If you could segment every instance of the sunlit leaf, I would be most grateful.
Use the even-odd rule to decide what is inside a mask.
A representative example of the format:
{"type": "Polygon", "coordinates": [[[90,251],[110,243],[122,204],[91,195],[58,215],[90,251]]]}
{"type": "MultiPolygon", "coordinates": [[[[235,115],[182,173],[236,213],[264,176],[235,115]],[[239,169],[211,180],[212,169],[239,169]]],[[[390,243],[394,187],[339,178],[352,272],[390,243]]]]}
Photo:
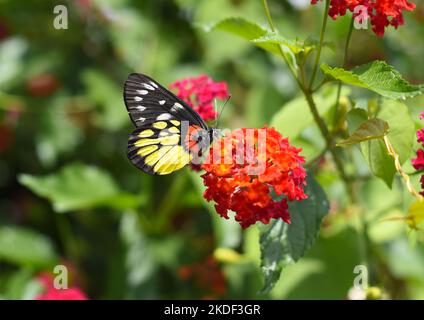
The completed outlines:
{"type": "Polygon", "coordinates": [[[341,68],[332,68],[326,64],[322,64],[321,68],[325,75],[348,84],[368,89],[377,93],[387,98],[394,99],[404,99],[413,97],[421,94],[424,89],[424,85],[412,85],[405,80],[397,70],[383,61],[375,61],[371,63],[361,66],[350,71],[345,70],[341,68]]]}
{"type": "Polygon", "coordinates": [[[287,57],[291,66],[297,69],[297,65],[293,53],[288,45],[290,43],[292,48],[299,52],[300,47],[295,45],[295,41],[289,42],[291,41],[284,42],[282,37],[278,36],[256,23],[240,17],[232,17],[220,21],[213,25],[206,28],[206,31],[211,31],[218,30],[226,32],[242,38],[263,49],[273,54],[281,57],[283,56],[287,57]]]}
{"type": "MultiPolygon", "coordinates": [[[[387,99],[382,99],[380,105],[380,109],[376,116],[380,119],[386,122],[389,126],[389,131],[387,135],[394,149],[399,156],[399,161],[402,164],[409,159],[412,151],[415,132],[415,128],[414,123],[405,104],[401,102],[387,99]]],[[[374,175],[384,180],[387,185],[391,187],[396,171],[394,160],[388,153],[387,149],[384,142],[380,140],[370,140],[361,143],[361,151],[371,170],[374,175]]],[[[361,111],[354,109],[347,114],[347,119],[350,131],[356,129],[357,124],[367,121],[367,115],[365,111],[361,111]]]]}
{"type": "Polygon", "coordinates": [[[377,118],[373,118],[364,122],[351,134],[349,138],[342,141],[338,143],[338,146],[347,146],[371,140],[384,138],[384,136],[388,134],[389,130],[389,126],[387,122],[377,118]]]}

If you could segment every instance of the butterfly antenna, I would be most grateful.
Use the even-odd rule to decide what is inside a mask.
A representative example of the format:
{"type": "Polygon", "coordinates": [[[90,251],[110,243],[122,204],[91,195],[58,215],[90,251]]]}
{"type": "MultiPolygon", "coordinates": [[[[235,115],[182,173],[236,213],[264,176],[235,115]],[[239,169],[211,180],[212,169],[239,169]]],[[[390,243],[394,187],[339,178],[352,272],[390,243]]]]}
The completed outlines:
{"type": "Polygon", "coordinates": [[[215,128],[218,128],[219,123],[221,116],[228,101],[230,100],[231,96],[232,95],[229,95],[223,105],[215,122],[215,128]]]}

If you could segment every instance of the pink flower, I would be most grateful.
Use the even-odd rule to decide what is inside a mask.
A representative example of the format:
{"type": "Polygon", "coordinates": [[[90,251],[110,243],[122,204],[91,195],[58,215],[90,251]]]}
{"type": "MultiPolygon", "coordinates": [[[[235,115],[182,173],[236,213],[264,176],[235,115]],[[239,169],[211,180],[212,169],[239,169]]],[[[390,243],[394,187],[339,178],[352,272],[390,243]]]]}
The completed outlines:
{"type": "Polygon", "coordinates": [[[79,289],[77,288],[69,288],[67,289],[52,289],[43,294],[36,297],[36,300],[88,300],[87,296],[79,289]]]}
{"type": "Polygon", "coordinates": [[[79,288],[75,287],[71,287],[67,289],[56,289],[53,284],[53,277],[50,273],[44,272],[38,276],[38,280],[42,285],[44,289],[44,293],[39,295],[34,299],[39,300],[88,300],[88,297],[79,288]]]}
{"type": "Polygon", "coordinates": [[[417,157],[413,159],[412,160],[412,164],[417,171],[419,171],[424,170],[424,151],[423,149],[419,149],[416,154],[417,154],[417,157]]]}
{"type": "Polygon", "coordinates": [[[214,110],[213,101],[215,99],[225,99],[229,96],[227,84],[224,82],[214,82],[212,79],[205,75],[200,75],[199,77],[187,78],[176,81],[170,85],[170,89],[177,89],[177,96],[187,103],[189,105],[206,121],[215,119],[217,115],[216,111],[214,110]]]}
{"type": "MultiPolygon", "coordinates": [[[[421,149],[417,150],[417,152],[416,153],[417,157],[411,160],[411,162],[414,168],[418,171],[423,171],[424,169],[424,128],[423,128],[417,131],[417,141],[421,143],[422,147],[421,149]]],[[[420,194],[424,196],[424,174],[423,174],[420,179],[422,191],[420,194]]],[[[420,117],[420,119],[424,119],[424,111],[422,111],[420,117]]]]}

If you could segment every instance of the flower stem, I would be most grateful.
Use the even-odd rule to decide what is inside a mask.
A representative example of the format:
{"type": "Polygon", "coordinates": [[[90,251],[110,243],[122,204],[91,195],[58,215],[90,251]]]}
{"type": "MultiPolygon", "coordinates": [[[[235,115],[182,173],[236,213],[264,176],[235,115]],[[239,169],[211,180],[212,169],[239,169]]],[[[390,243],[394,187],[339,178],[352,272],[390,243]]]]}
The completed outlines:
{"type": "MultiPolygon", "coordinates": [[[[337,152],[333,139],[329,130],[323,119],[320,116],[313,97],[313,91],[311,88],[307,89],[306,84],[300,81],[295,72],[290,68],[290,69],[306,99],[309,107],[314,119],[318,126],[320,131],[326,142],[327,148],[331,153],[335,162],[338,171],[346,187],[348,195],[353,203],[355,199],[353,189],[350,183],[350,181],[344,169],[342,161],[337,152]]],[[[326,0],[326,7],[323,25],[321,32],[320,42],[318,50],[315,69],[315,74],[317,70],[324,39],[330,1],[326,0]]],[[[276,30],[274,26],[267,2],[267,0],[263,0],[263,4],[268,23],[272,31],[275,32],[276,30]]],[[[286,64],[290,67],[289,62],[280,45],[281,53],[286,64]]],[[[312,86],[313,81],[311,81],[312,86]]]]}
{"type": "Polygon", "coordinates": [[[328,18],[328,13],[330,4],[330,0],[326,0],[326,4],[325,6],[323,22],[320,33],[320,38],[319,45],[317,51],[315,62],[312,75],[310,80],[309,87],[311,89],[313,85],[318,69],[319,63],[321,56],[322,49],[324,41],[327,24],[328,18]]]}
{"type": "Polygon", "coordinates": [[[403,179],[409,192],[414,196],[416,197],[418,201],[422,201],[423,197],[416,191],[412,184],[410,180],[410,178],[404,171],[400,162],[399,157],[389,139],[387,135],[384,138],[384,142],[387,149],[389,155],[394,158],[395,164],[396,169],[403,179]]]}
{"type": "MultiPolygon", "coordinates": [[[[289,62],[289,61],[281,45],[278,45],[278,46],[280,53],[289,69],[292,75],[299,86],[299,87],[303,87],[303,85],[298,78],[296,70],[295,70],[289,62]]],[[[276,29],[273,23],[269,8],[267,1],[268,0],[262,0],[263,5],[269,26],[272,32],[276,32],[276,29]]]]}
{"type": "MultiPolygon", "coordinates": [[[[350,42],[353,33],[354,21],[354,17],[352,16],[345,44],[344,51],[342,67],[345,67],[347,63],[348,58],[348,54],[350,42]]],[[[334,115],[333,119],[333,123],[337,123],[338,112],[340,101],[341,93],[343,84],[340,80],[338,83],[337,95],[336,99],[334,115]]]]}
{"type": "Polygon", "coordinates": [[[324,121],[319,114],[314,100],[311,92],[303,89],[304,94],[311,112],[318,127],[326,142],[327,148],[332,155],[338,171],[342,179],[345,184],[347,193],[354,203],[355,197],[355,193],[348,177],[344,169],[342,161],[337,152],[333,138],[327,126],[324,121]]]}

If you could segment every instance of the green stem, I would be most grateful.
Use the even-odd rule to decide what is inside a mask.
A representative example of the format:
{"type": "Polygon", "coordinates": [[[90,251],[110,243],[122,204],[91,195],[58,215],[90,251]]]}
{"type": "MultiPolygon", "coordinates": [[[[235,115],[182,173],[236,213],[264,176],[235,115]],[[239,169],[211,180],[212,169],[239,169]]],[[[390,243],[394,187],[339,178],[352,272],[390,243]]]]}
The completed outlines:
{"type": "Polygon", "coordinates": [[[311,112],[314,118],[314,120],[318,126],[320,131],[324,138],[328,149],[332,155],[338,171],[346,187],[348,196],[351,198],[351,201],[354,201],[354,191],[349,179],[344,169],[342,161],[337,152],[333,138],[324,121],[319,114],[314,100],[311,92],[306,90],[302,90],[304,94],[311,112]]]}
{"type": "MultiPolygon", "coordinates": [[[[350,42],[352,36],[354,24],[354,17],[352,16],[346,41],[345,45],[344,50],[343,62],[342,67],[345,67],[347,63],[348,57],[348,53],[350,42]]],[[[339,81],[335,106],[335,110],[333,120],[333,124],[337,123],[338,111],[340,103],[340,100],[343,83],[339,81]]]]}
{"type": "Polygon", "coordinates": [[[59,214],[55,214],[56,225],[66,258],[73,262],[77,264],[79,263],[78,255],[77,242],[73,234],[72,228],[69,219],[68,215],[59,214]]]}
{"type": "MultiPolygon", "coordinates": [[[[314,119],[318,126],[320,131],[326,142],[327,148],[331,153],[333,157],[338,171],[340,175],[346,186],[348,196],[353,198],[353,189],[351,185],[347,175],[344,169],[342,161],[338,154],[337,155],[335,144],[329,130],[324,121],[319,114],[312,93],[312,89],[307,89],[305,83],[301,83],[295,73],[293,74],[297,82],[307,101],[309,107],[314,119]]],[[[323,26],[321,33],[320,45],[319,45],[317,57],[316,68],[317,69],[319,61],[327,23],[328,11],[330,2],[327,0],[323,26]]],[[[270,12],[268,7],[267,0],[263,0],[263,4],[270,28],[275,33],[275,29],[270,12]]],[[[281,46],[280,45],[280,49],[285,60],[286,64],[290,66],[287,59],[283,53],[281,46]]],[[[352,202],[355,199],[351,198],[352,202]]]]}
{"type": "Polygon", "coordinates": [[[162,233],[167,228],[170,221],[170,215],[174,212],[182,193],[186,187],[187,183],[187,173],[181,173],[174,178],[173,182],[166,195],[163,201],[157,211],[157,219],[155,225],[155,229],[158,233],[162,233]]]}
{"type": "Polygon", "coordinates": [[[320,59],[325,36],[326,29],[328,18],[328,13],[330,4],[330,0],[326,0],[326,4],[325,6],[323,22],[320,33],[320,38],[319,45],[317,51],[315,62],[312,75],[310,80],[309,87],[311,89],[313,85],[318,69],[320,59]]]}
{"type": "MultiPolygon", "coordinates": [[[[303,87],[303,84],[299,81],[296,70],[295,70],[289,62],[289,61],[281,45],[278,45],[278,46],[280,53],[289,69],[293,77],[297,83],[300,87],[303,87]]],[[[268,0],[262,0],[263,5],[269,26],[272,32],[276,32],[276,28],[274,26],[267,1],[268,0]]]]}

